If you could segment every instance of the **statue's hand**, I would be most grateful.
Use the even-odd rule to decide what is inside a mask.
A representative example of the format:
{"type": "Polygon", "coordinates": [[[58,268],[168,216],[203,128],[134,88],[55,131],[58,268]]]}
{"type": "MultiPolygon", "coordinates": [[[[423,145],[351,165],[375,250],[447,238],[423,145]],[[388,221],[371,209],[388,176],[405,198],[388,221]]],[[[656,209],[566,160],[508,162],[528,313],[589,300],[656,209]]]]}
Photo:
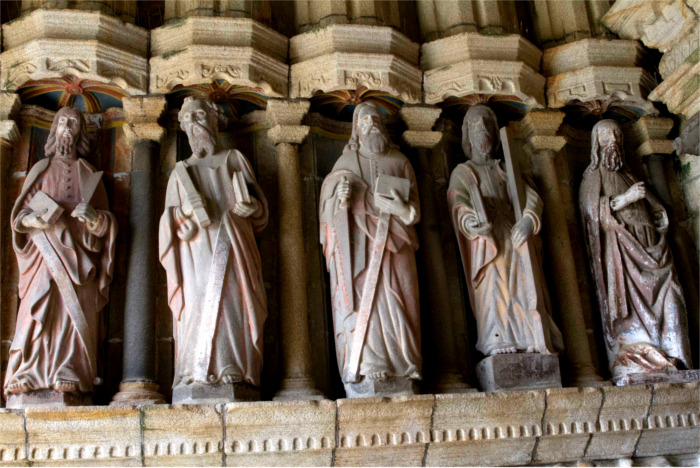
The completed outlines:
{"type": "Polygon", "coordinates": [[[529,238],[530,238],[534,230],[534,224],[532,219],[528,216],[523,216],[513,227],[511,231],[511,239],[514,247],[518,248],[529,238]]]}
{"type": "Polygon", "coordinates": [[[351,194],[351,186],[350,182],[347,177],[343,176],[337,187],[337,192],[338,198],[342,201],[346,201],[350,198],[351,194]]]}
{"type": "Polygon", "coordinates": [[[44,230],[50,227],[50,224],[46,222],[41,218],[49,209],[45,209],[38,212],[33,212],[28,214],[22,218],[21,224],[25,227],[31,229],[35,229],[44,230]]]}
{"type": "Polygon", "coordinates": [[[633,203],[646,197],[646,189],[643,182],[640,181],[631,186],[626,192],[618,196],[614,197],[611,201],[611,207],[613,211],[617,211],[633,203]]]}
{"type": "Polygon", "coordinates": [[[241,217],[246,218],[252,215],[258,208],[258,202],[252,197],[250,202],[236,202],[235,206],[234,206],[233,210],[235,214],[241,217]]]}
{"type": "Polygon", "coordinates": [[[375,204],[382,212],[386,212],[404,219],[408,218],[410,215],[410,205],[403,200],[396,190],[392,189],[390,195],[378,193],[375,196],[375,204]]]}
{"type": "Polygon", "coordinates": [[[176,233],[178,237],[182,240],[186,242],[188,241],[195,235],[197,226],[195,222],[194,222],[187,216],[185,214],[180,207],[176,207],[174,215],[178,226],[176,233]]]}
{"type": "Polygon", "coordinates": [[[492,223],[488,222],[480,226],[478,219],[474,216],[465,216],[464,221],[465,229],[470,232],[478,235],[482,236],[486,235],[490,233],[493,227],[492,223]]]}
{"type": "Polygon", "coordinates": [[[97,211],[87,203],[79,203],[76,207],[71,214],[72,217],[77,218],[82,222],[88,224],[93,224],[97,221],[98,217],[97,211]]]}

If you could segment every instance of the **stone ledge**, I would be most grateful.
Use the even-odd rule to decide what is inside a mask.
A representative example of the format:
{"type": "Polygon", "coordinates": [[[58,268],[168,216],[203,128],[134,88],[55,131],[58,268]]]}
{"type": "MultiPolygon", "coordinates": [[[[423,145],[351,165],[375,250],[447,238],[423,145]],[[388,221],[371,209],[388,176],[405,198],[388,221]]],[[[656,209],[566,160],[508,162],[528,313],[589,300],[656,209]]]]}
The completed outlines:
{"type": "Polygon", "coordinates": [[[569,463],[637,457],[691,454],[700,452],[700,383],[581,389],[569,388],[522,392],[421,395],[408,397],[276,402],[235,403],[224,406],[151,405],[140,409],[105,407],[42,408],[23,411],[0,410],[0,466],[31,464],[72,465],[219,465],[225,462],[227,466],[259,465],[504,465],[569,463]]]}

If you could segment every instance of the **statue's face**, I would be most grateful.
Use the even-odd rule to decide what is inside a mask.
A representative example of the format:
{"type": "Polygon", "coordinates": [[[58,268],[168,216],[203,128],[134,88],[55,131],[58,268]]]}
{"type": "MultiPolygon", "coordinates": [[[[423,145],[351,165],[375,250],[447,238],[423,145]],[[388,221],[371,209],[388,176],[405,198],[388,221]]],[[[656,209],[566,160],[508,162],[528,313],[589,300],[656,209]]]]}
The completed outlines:
{"type": "Polygon", "coordinates": [[[181,128],[186,132],[191,147],[194,155],[198,157],[203,157],[213,153],[216,145],[217,122],[215,113],[206,107],[203,101],[195,100],[186,103],[181,110],[180,117],[181,128]]]}
{"type": "Polygon", "coordinates": [[[389,148],[389,139],[384,130],[382,124],[382,117],[380,113],[371,108],[363,108],[358,115],[357,124],[358,137],[361,149],[366,152],[378,155],[385,154],[389,148]]]}
{"type": "Polygon", "coordinates": [[[606,125],[604,124],[597,128],[597,138],[599,146],[599,157],[604,168],[610,171],[617,171],[622,167],[623,159],[623,154],[620,142],[615,132],[616,128],[611,124],[606,125]]]}
{"type": "Polygon", "coordinates": [[[598,141],[601,147],[606,147],[613,144],[617,144],[617,137],[616,137],[612,127],[608,126],[601,126],[598,130],[598,141]]]}
{"type": "Polygon", "coordinates": [[[477,159],[484,158],[490,158],[494,148],[495,137],[492,133],[493,124],[491,115],[484,109],[476,107],[468,112],[466,117],[467,121],[468,135],[463,135],[463,140],[463,145],[471,144],[471,151],[472,157],[477,159]],[[468,137],[468,141],[464,141],[468,137]]]}
{"type": "Polygon", "coordinates": [[[55,136],[57,143],[56,151],[59,157],[66,157],[75,156],[75,150],[81,127],[80,116],[79,112],[72,109],[67,109],[60,114],[56,123],[55,136]]]}

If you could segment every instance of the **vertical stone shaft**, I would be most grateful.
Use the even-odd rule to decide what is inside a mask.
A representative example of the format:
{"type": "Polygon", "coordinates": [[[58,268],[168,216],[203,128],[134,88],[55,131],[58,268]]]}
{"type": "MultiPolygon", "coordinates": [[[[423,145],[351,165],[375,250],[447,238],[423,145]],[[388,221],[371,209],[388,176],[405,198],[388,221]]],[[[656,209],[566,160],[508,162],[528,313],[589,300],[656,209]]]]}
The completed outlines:
{"type": "Polygon", "coordinates": [[[303,233],[302,202],[302,180],[297,145],[285,142],[276,144],[277,161],[279,228],[278,241],[280,312],[280,331],[282,347],[283,379],[280,391],[276,394],[275,399],[315,399],[324,397],[315,388],[311,378],[309,337],[307,319],[307,272],[303,233]]]}
{"type": "Polygon", "coordinates": [[[574,386],[596,386],[601,384],[602,380],[598,375],[592,361],[590,349],[577,282],[576,270],[566,220],[566,214],[559,187],[559,182],[554,161],[556,153],[553,149],[541,149],[532,151],[531,157],[533,174],[536,180],[544,204],[542,237],[553,269],[555,305],[559,312],[566,349],[566,354],[573,369],[569,382],[574,386]]]}
{"type": "MultiPolygon", "coordinates": [[[[8,208],[9,204],[8,195],[8,169],[11,163],[13,146],[11,141],[5,138],[0,138],[0,265],[4,265],[6,261],[11,261],[6,258],[7,253],[5,249],[5,236],[8,231],[9,225],[9,212],[8,208]]],[[[7,357],[3,355],[2,337],[3,323],[2,310],[0,310],[0,363],[7,357]]],[[[3,366],[0,366],[0,408],[3,407],[3,395],[4,373],[3,366]]],[[[0,266],[0,291],[4,290],[5,285],[2,273],[3,268],[0,266]]]]}

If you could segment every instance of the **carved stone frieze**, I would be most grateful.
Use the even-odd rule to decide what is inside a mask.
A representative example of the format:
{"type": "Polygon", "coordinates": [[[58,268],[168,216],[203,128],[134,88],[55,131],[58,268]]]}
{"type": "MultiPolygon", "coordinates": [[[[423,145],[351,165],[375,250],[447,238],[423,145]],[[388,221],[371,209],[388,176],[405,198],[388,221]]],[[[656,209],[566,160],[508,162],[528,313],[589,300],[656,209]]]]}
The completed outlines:
{"type": "Polygon", "coordinates": [[[523,62],[513,61],[477,60],[469,60],[426,71],[424,77],[425,102],[429,104],[437,103],[450,97],[460,97],[472,94],[505,95],[513,95],[518,97],[530,107],[544,107],[544,85],[545,79],[532,68],[523,62]]]}
{"type": "Polygon", "coordinates": [[[151,53],[153,57],[178,51],[194,46],[249,47],[282,63],[286,61],[288,45],[288,39],[283,35],[251,19],[240,18],[197,17],[193,16],[183,21],[161,27],[153,30],[151,34],[151,53]]]}
{"type": "Polygon", "coordinates": [[[418,103],[421,99],[421,73],[419,69],[397,56],[386,54],[367,54],[337,52],[321,56],[291,66],[291,87],[290,94],[292,98],[305,97],[311,97],[317,91],[329,92],[340,89],[355,89],[362,86],[372,89],[385,91],[398,97],[407,103],[418,103]]]}
{"type": "Polygon", "coordinates": [[[287,93],[287,65],[250,47],[225,47],[206,45],[195,45],[183,50],[171,52],[150,59],[151,69],[150,93],[167,93],[177,85],[190,85],[222,79],[234,84],[261,88],[264,95],[275,97],[285,97],[287,93]]]}
{"type": "Polygon", "coordinates": [[[74,75],[82,78],[115,83],[131,94],[139,94],[147,92],[147,62],[145,58],[129,53],[104,43],[93,41],[84,41],[40,39],[3,52],[0,56],[3,66],[0,75],[0,89],[5,90],[13,90],[28,81],[67,75],[74,75]]]}
{"type": "Polygon", "coordinates": [[[695,63],[689,62],[685,62],[681,65],[657,87],[649,94],[649,99],[662,102],[667,106],[669,111],[675,114],[682,114],[688,119],[700,111],[700,62],[696,59],[695,63]]]}

